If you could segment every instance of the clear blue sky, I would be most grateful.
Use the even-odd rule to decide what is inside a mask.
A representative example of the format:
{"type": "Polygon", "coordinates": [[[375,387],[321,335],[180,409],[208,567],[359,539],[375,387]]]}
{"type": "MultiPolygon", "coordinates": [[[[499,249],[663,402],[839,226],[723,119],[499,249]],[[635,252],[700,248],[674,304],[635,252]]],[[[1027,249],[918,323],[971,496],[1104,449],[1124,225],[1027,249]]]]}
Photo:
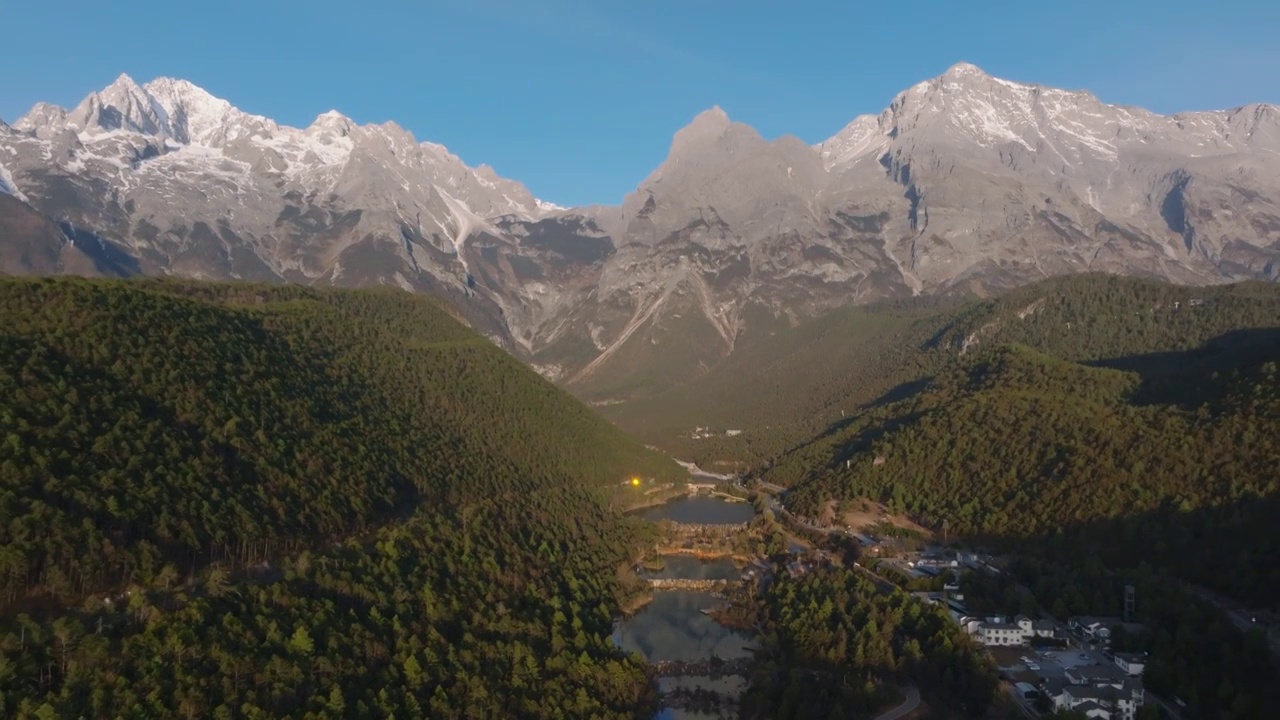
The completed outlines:
{"type": "Polygon", "coordinates": [[[5,42],[0,47],[0,117],[11,122],[39,99],[69,106],[125,71],[141,82],[163,75],[186,78],[247,111],[302,126],[332,107],[363,123],[394,119],[420,138],[443,143],[470,164],[489,163],[501,174],[525,182],[536,195],[561,204],[616,203],[663,159],[673,133],[702,109],[716,104],[769,137],[793,133],[811,144],[832,135],[857,114],[882,110],[896,93],[965,59],[1000,77],[1093,91],[1105,101],[1143,106],[1161,112],[1228,107],[1255,101],[1280,102],[1280,3],[1273,0],[1074,0],[1070,2],[912,2],[717,0],[458,0],[407,2],[316,0],[309,2],[37,1],[0,0],[5,42]]]}

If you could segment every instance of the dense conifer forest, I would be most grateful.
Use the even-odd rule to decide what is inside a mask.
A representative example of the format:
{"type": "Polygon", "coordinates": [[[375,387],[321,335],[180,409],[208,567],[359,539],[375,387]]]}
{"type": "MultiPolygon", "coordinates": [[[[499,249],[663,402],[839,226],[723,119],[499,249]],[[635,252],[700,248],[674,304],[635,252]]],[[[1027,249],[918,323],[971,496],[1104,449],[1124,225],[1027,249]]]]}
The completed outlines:
{"type": "Polygon", "coordinates": [[[693,382],[655,396],[601,407],[626,429],[708,469],[722,462],[746,470],[769,465],[779,456],[866,410],[910,396],[964,354],[995,345],[1022,344],[1062,360],[1131,368],[1166,353],[1192,352],[1238,331],[1280,327],[1280,285],[1254,282],[1214,287],[1184,287],[1143,279],[1087,274],[1053,278],[984,300],[940,297],[924,297],[876,305],[847,307],[795,325],[751,325],[738,340],[734,353],[693,382]],[[690,431],[699,425],[721,432],[737,428],[741,435],[691,439],[690,431]]]}
{"type": "Polygon", "coordinates": [[[787,507],[814,518],[869,497],[963,543],[1018,558],[1014,574],[1034,595],[1004,587],[1005,601],[980,612],[1035,613],[1036,602],[1062,619],[1077,614],[1120,616],[1125,584],[1140,587],[1139,617],[1149,629],[1130,643],[1152,654],[1150,686],[1167,698],[1181,697],[1195,717],[1262,717],[1277,699],[1267,679],[1276,671],[1263,625],[1242,633],[1219,608],[1200,599],[1202,589],[1251,608],[1276,610],[1280,538],[1273,528],[1280,501],[1280,287],[1256,283],[1210,288],[1183,288],[1150,281],[1102,276],[1061,277],[981,302],[851,309],[797,328],[789,336],[811,338],[812,346],[774,345],[774,359],[739,377],[709,380],[706,393],[726,384],[760,388],[772,398],[754,431],[746,413],[740,438],[676,441],[707,466],[718,457],[747,458],[767,482],[788,487],[787,507]],[[812,436],[780,451],[776,445],[805,432],[812,436]]]}
{"type": "MultiPolygon", "coordinates": [[[[608,637],[624,589],[616,573],[650,530],[613,508],[624,477],[683,478],[673,461],[639,444],[469,329],[433,300],[392,290],[332,290],[179,281],[0,280],[0,717],[631,718],[654,707],[653,685],[638,661],[615,650],[608,637]]],[[[1211,606],[1188,601],[1182,587],[1201,587],[1256,607],[1273,607],[1280,585],[1280,538],[1271,527],[1280,499],[1280,288],[1256,283],[1196,289],[1100,275],[1053,279],[985,301],[923,300],[846,311],[742,341],[741,352],[696,387],[607,410],[647,438],[705,465],[727,458],[790,490],[785,505],[803,516],[868,497],[964,541],[1018,556],[1012,574],[1055,614],[1113,614],[1125,581],[1163,599],[1140,609],[1153,631],[1133,641],[1152,652],[1152,689],[1181,694],[1201,713],[1250,718],[1273,698],[1241,680],[1270,667],[1265,638],[1237,633],[1211,606]],[[697,417],[744,433],[696,441],[675,434],[697,417]]],[[[765,657],[746,701],[771,716],[802,719],[885,706],[894,683],[913,678],[933,704],[982,713],[993,695],[990,664],[946,618],[842,569],[772,585],[762,600],[765,657]]],[[[1028,596],[1008,585],[969,592],[1005,612],[1028,604],[1028,596]]]]}
{"type": "Polygon", "coordinates": [[[1149,563],[1254,605],[1272,603],[1280,586],[1280,538],[1271,530],[1280,484],[1280,371],[1280,333],[1261,331],[1220,352],[1184,357],[1145,381],[1140,373],[1071,363],[1022,346],[1001,346],[973,352],[910,399],[872,411],[781,460],[765,477],[794,488],[787,498],[798,512],[815,514],[826,501],[873,497],[938,529],[945,522],[953,536],[1006,549],[1041,546],[1086,551],[1119,568],[1149,563]]]}
{"type": "Polygon", "coordinates": [[[426,299],[391,290],[353,291],[146,281],[129,283],[57,280],[0,280],[0,608],[0,714],[9,717],[441,717],[629,717],[650,702],[650,686],[638,663],[615,650],[608,638],[617,604],[616,570],[635,547],[635,525],[608,507],[612,489],[632,473],[669,479],[682,473],[671,461],[637,444],[426,299]]]}
{"type": "Polygon", "coordinates": [[[1147,561],[1248,603],[1273,603],[1280,585],[1280,536],[1267,531],[1280,489],[1280,285],[1256,282],[1198,288],[1106,275],[1075,275],[1046,280],[987,300],[922,299],[878,306],[848,308],[763,338],[744,337],[742,349],[698,383],[671,395],[667,414],[648,401],[607,407],[627,427],[668,438],[664,445],[711,468],[719,460],[737,461],[744,472],[791,489],[787,507],[816,517],[825,503],[867,497],[885,502],[936,529],[999,547],[1083,547],[1122,567],[1147,561]],[[699,439],[669,436],[679,423],[741,428],[742,435],[699,439]]]}
{"type": "Polygon", "coordinates": [[[900,590],[886,594],[853,570],[838,568],[793,578],[784,577],[760,598],[765,632],[750,691],[743,701],[745,717],[783,719],[871,717],[875,711],[901,702],[895,684],[918,685],[927,700],[962,717],[982,717],[997,699],[997,668],[981,647],[938,608],[924,605],[900,590]]]}

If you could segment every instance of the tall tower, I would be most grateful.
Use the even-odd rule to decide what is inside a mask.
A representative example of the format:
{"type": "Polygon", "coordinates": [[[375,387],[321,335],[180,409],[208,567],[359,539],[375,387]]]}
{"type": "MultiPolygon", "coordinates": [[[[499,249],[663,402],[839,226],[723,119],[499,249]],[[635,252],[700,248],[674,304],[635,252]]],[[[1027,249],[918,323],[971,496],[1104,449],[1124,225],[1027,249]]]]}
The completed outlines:
{"type": "Polygon", "coordinates": [[[1124,623],[1130,623],[1134,622],[1136,598],[1136,591],[1133,585],[1125,585],[1124,608],[1124,623]]]}

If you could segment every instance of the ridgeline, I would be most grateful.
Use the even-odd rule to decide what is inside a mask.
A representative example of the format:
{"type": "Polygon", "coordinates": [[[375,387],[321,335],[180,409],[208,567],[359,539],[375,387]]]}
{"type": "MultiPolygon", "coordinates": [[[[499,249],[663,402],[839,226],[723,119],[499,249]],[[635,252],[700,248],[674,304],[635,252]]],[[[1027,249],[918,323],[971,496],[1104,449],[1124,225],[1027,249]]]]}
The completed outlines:
{"type": "Polygon", "coordinates": [[[684,474],[670,460],[640,446],[427,299],[392,290],[315,290],[291,286],[0,279],[0,592],[4,624],[0,631],[0,714],[12,717],[629,717],[652,700],[643,667],[614,648],[608,638],[617,604],[616,569],[635,547],[634,523],[607,507],[610,489],[631,473],[670,479],[684,474]]]}

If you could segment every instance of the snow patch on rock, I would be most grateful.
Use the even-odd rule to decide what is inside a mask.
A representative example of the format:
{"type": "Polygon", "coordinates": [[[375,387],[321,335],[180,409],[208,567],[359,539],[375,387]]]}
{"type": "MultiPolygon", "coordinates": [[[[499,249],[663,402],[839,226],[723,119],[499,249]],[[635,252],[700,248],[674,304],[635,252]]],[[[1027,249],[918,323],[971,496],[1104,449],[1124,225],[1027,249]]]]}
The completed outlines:
{"type": "Polygon", "coordinates": [[[29,198],[19,190],[9,170],[0,164],[0,192],[10,195],[25,203],[29,203],[29,198]]]}

